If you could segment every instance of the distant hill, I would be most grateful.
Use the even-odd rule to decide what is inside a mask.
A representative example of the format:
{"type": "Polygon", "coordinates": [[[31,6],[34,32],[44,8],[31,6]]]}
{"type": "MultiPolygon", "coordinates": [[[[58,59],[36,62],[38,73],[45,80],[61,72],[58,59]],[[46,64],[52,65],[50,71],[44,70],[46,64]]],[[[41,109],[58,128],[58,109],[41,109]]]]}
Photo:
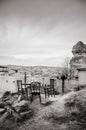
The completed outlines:
{"type": "Polygon", "coordinates": [[[8,73],[9,74],[13,74],[11,75],[18,74],[24,74],[25,71],[27,74],[27,75],[34,76],[38,75],[39,76],[45,76],[43,77],[48,76],[58,76],[58,72],[59,74],[62,70],[62,68],[58,67],[43,66],[21,66],[11,65],[7,65],[2,67],[6,67],[6,69],[8,73]]]}

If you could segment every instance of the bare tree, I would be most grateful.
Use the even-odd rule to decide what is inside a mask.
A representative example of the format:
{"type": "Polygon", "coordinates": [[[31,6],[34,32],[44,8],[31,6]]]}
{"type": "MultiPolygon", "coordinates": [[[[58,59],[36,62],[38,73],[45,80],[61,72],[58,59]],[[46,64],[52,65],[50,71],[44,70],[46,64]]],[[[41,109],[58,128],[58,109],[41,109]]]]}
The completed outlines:
{"type": "Polygon", "coordinates": [[[72,69],[71,71],[70,63],[71,57],[66,57],[63,62],[62,67],[63,68],[62,72],[66,77],[67,78],[71,78],[72,69]]]}

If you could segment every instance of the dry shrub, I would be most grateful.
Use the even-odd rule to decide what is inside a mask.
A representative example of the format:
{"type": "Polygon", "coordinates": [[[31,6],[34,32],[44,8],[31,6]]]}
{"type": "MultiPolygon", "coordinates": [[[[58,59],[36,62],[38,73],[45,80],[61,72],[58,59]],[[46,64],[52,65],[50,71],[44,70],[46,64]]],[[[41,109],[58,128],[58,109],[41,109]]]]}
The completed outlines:
{"type": "Polygon", "coordinates": [[[64,100],[64,104],[59,104],[59,102],[57,101],[52,104],[49,108],[47,112],[45,109],[46,113],[45,111],[43,118],[48,119],[49,121],[49,119],[53,121],[58,123],[59,124],[64,123],[68,123],[70,125],[70,122],[74,124],[72,125],[71,126],[75,125],[73,126],[79,126],[80,129],[80,126],[83,126],[83,128],[86,128],[86,90],[82,90],[77,92],[71,93],[70,93],[69,97],[68,97],[64,100]]]}
{"type": "Polygon", "coordinates": [[[46,120],[53,120],[51,121],[55,123],[56,122],[59,124],[68,122],[67,117],[65,116],[67,116],[65,112],[62,104],[61,104],[57,101],[53,102],[50,106],[46,107],[46,108],[43,112],[42,110],[43,115],[42,113],[42,118],[46,120]]]}
{"type": "Polygon", "coordinates": [[[75,120],[85,125],[86,125],[86,90],[82,90],[78,92],[76,92],[76,93],[71,95],[67,100],[66,98],[65,104],[65,108],[66,112],[69,116],[70,121],[71,120],[75,120]]]}

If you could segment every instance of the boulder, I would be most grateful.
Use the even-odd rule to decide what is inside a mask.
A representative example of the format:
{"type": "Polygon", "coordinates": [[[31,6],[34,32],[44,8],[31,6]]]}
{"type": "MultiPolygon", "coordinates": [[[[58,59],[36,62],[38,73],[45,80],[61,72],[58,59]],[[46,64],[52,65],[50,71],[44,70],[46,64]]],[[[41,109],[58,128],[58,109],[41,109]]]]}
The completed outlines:
{"type": "Polygon", "coordinates": [[[32,114],[32,110],[29,110],[25,112],[21,112],[20,115],[22,119],[26,119],[32,116],[33,112],[32,114]]]}
{"type": "Polygon", "coordinates": [[[5,106],[7,106],[14,104],[12,103],[18,98],[13,95],[8,91],[4,93],[0,101],[0,105],[2,108],[3,104],[5,106]]]}
{"type": "Polygon", "coordinates": [[[4,108],[4,104],[2,100],[0,100],[0,108],[4,108]]]}
{"type": "Polygon", "coordinates": [[[19,102],[14,102],[13,106],[14,108],[18,113],[28,111],[29,106],[28,108],[28,102],[24,100],[23,100],[19,102]]]}
{"type": "Polygon", "coordinates": [[[2,99],[3,101],[7,101],[9,98],[10,100],[11,92],[7,91],[3,94],[2,99]]]}
{"type": "Polygon", "coordinates": [[[0,118],[0,123],[3,123],[7,118],[9,114],[7,113],[9,112],[5,112],[0,118]]]}
{"type": "Polygon", "coordinates": [[[6,110],[4,108],[0,108],[0,114],[3,114],[6,110]]]}

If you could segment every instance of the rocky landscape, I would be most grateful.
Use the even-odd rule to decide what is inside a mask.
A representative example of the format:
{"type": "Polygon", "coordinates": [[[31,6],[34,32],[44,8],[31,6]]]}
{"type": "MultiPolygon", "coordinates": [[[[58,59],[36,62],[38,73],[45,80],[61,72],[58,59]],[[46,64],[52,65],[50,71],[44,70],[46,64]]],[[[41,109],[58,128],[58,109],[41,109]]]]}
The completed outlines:
{"type": "Polygon", "coordinates": [[[3,129],[7,129],[8,125],[10,127],[14,127],[15,125],[15,123],[20,122],[31,117],[33,113],[29,105],[29,102],[24,99],[20,94],[20,96],[16,95],[12,95],[8,90],[7,93],[6,91],[0,99],[0,129],[5,130],[3,129]]]}
{"type": "Polygon", "coordinates": [[[5,109],[2,114],[2,116],[0,112],[0,122],[0,129],[3,130],[70,130],[85,130],[86,128],[86,93],[86,89],[75,92],[71,92],[67,94],[63,95],[59,95],[54,97],[52,97],[45,99],[46,98],[42,97],[42,104],[40,104],[38,98],[34,99],[33,103],[29,105],[29,102],[27,105],[27,101],[25,101],[23,100],[16,103],[13,103],[12,107],[9,110],[8,104],[5,100],[4,110],[5,109]],[[23,115],[20,113],[27,113],[28,111],[28,114],[27,115],[23,115]],[[21,119],[25,119],[23,120],[21,122],[21,119]],[[15,112],[14,110],[16,110],[16,115],[15,112]],[[29,107],[30,105],[31,109],[29,107]],[[7,108],[8,106],[8,110],[7,108]],[[15,109],[13,109],[14,107],[15,109]],[[32,115],[31,113],[32,111],[32,115]],[[2,120],[3,118],[3,121],[2,120]]]}

